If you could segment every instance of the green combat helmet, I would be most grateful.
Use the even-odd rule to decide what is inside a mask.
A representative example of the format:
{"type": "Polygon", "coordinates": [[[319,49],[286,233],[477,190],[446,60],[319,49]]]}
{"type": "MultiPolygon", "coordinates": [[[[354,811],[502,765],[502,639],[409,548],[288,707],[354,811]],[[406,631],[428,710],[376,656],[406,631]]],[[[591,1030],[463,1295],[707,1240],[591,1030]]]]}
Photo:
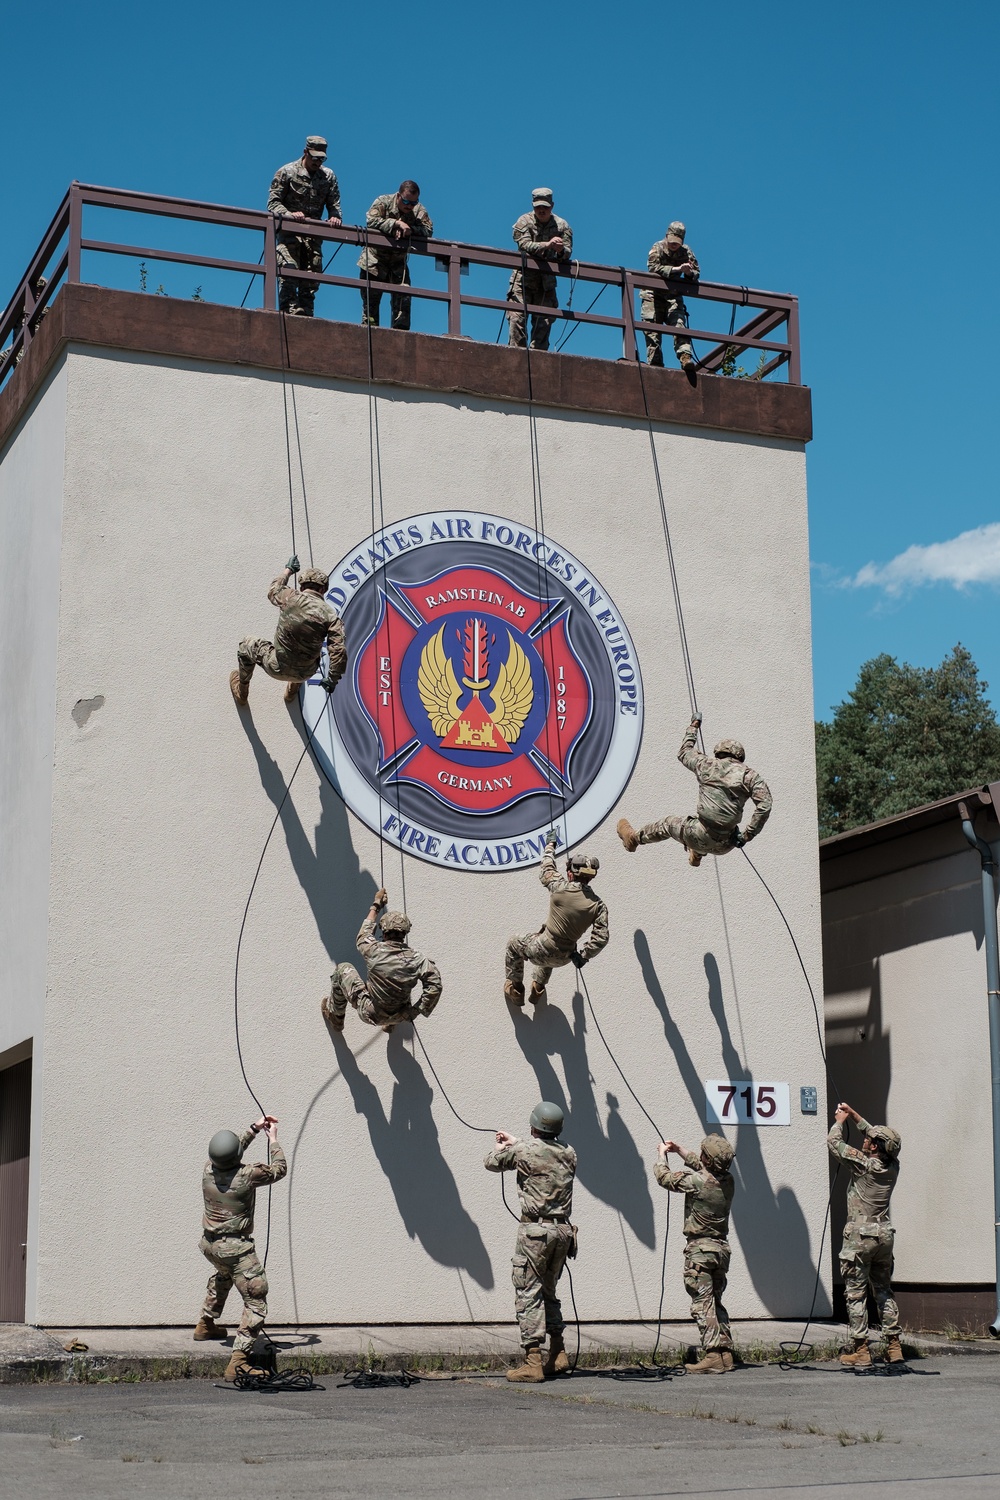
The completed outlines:
{"type": "Polygon", "coordinates": [[[301,571],[298,578],[300,588],[309,587],[325,594],[329,586],[329,575],[321,570],[314,568],[308,568],[301,571]]]}
{"type": "Polygon", "coordinates": [[[869,1126],[866,1132],[867,1136],[879,1142],[886,1155],[892,1160],[898,1155],[901,1147],[901,1136],[895,1129],[885,1126],[869,1126]]]}
{"type": "Polygon", "coordinates": [[[743,746],[738,740],[726,738],[720,741],[714,748],[713,754],[716,758],[723,757],[728,757],[740,762],[745,761],[745,751],[743,746]]]}
{"type": "Polygon", "coordinates": [[[724,1171],[728,1170],[735,1156],[734,1147],[722,1136],[714,1134],[705,1138],[702,1142],[701,1149],[702,1155],[706,1158],[713,1168],[724,1171]]]}
{"type": "Polygon", "coordinates": [[[405,913],[394,911],[387,911],[382,916],[380,922],[383,935],[393,934],[403,938],[410,932],[412,925],[411,921],[405,913]]]}
{"type": "Polygon", "coordinates": [[[233,1132],[229,1130],[219,1130],[212,1138],[209,1144],[208,1151],[209,1158],[214,1165],[220,1168],[230,1168],[239,1165],[242,1156],[239,1137],[233,1132]]]}
{"type": "Polygon", "coordinates": [[[532,1111],[529,1121],[530,1126],[546,1138],[554,1139],[558,1137],[562,1131],[564,1124],[564,1114],[558,1105],[547,1101],[541,1101],[532,1111]]]}

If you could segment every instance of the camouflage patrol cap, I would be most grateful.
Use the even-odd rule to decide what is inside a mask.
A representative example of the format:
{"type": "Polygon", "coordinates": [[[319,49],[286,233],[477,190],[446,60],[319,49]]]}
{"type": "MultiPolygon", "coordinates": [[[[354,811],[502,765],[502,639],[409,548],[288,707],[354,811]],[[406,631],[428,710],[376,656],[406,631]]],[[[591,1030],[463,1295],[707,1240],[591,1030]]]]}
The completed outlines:
{"type": "Polygon", "coordinates": [[[554,200],[553,190],[546,187],[540,187],[532,190],[532,204],[542,202],[547,203],[551,206],[554,200]]]}
{"type": "Polygon", "coordinates": [[[865,1132],[868,1137],[879,1142],[888,1157],[895,1158],[899,1153],[901,1146],[901,1136],[895,1129],[885,1126],[869,1126],[865,1132]]]}
{"type": "Polygon", "coordinates": [[[327,140],[321,136],[315,135],[311,135],[306,138],[304,153],[316,159],[323,160],[327,157],[327,140]]]}
{"type": "Polygon", "coordinates": [[[574,872],[589,878],[597,874],[600,867],[600,862],[598,857],[587,854],[578,854],[569,857],[568,863],[574,872]]]}
{"type": "Polygon", "coordinates": [[[404,937],[410,932],[412,925],[411,921],[405,913],[394,911],[386,911],[381,918],[381,926],[383,934],[394,933],[404,937]]]}
{"type": "Polygon", "coordinates": [[[675,240],[679,243],[683,243],[686,235],[686,227],[681,221],[673,221],[667,226],[666,236],[667,240],[675,240]]]}
{"type": "Polygon", "coordinates": [[[741,762],[745,761],[745,751],[743,746],[738,740],[728,738],[720,741],[715,747],[713,753],[714,757],[729,757],[741,762]]]}
{"type": "Polygon", "coordinates": [[[533,1110],[529,1119],[530,1126],[541,1134],[553,1138],[557,1137],[561,1132],[564,1126],[564,1113],[558,1105],[548,1101],[541,1101],[533,1110]]]}
{"type": "Polygon", "coordinates": [[[222,1168],[234,1167],[239,1164],[242,1155],[239,1137],[230,1130],[220,1130],[211,1138],[208,1149],[209,1158],[215,1166],[222,1168]]]}
{"type": "Polygon", "coordinates": [[[299,573],[299,587],[311,587],[325,594],[329,586],[329,575],[321,570],[313,568],[306,568],[299,573]]]}
{"type": "Polygon", "coordinates": [[[735,1154],[734,1148],[724,1137],[714,1134],[706,1137],[702,1142],[701,1151],[704,1157],[710,1162],[712,1166],[724,1170],[728,1169],[734,1158],[735,1154]]]}

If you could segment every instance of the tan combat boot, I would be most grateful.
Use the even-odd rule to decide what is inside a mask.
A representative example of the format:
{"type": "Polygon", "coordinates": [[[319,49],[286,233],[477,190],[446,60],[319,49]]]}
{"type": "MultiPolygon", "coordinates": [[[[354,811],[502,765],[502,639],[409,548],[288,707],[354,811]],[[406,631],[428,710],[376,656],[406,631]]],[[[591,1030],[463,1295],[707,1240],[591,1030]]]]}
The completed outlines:
{"type": "Polygon", "coordinates": [[[252,1369],[245,1350],[234,1349],[232,1353],[223,1378],[227,1381],[231,1382],[235,1380],[238,1373],[252,1369]]]}
{"type": "Polygon", "coordinates": [[[338,1017],[333,1013],[331,1005],[331,997],[325,993],[321,1000],[321,1013],[326,1023],[335,1031],[344,1032],[345,1019],[343,1016],[338,1017]]]}
{"type": "Polygon", "coordinates": [[[680,355],[680,365],[690,384],[695,385],[697,376],[697,365],[692,355],[688,353],[684,353],[680,355]]]}
{"type": "Polygon", "coordinates": [[[726,1373],[731,1372],[734,1368],[734,1356],[732,1351],[728,1350],[722,1350],[722,1357],[726,1373]]]}
{"type": "Polygon", "coordinates": [[[549,1336],[549,1350],[544,1363],[543,1372],[546,1378],[552,1378],[557,1375],[569,1372],[570,1368],[570,1362],[565,1351],[564,1342],[562,1333],[551,1332],[549,1336]]]}
{"type": "Polygon", "coordinates": [[[688,861],[690,866],[695,867],[699,867],[702,861],[702,856],[689,847],[688,852],[688,861]]]}
{"type": "Polygon", "coordinates": [[[533,1345],[525,1348],[525,1362],[520,1366],[509,1369],[506,1373],[506,1378],[509,1382],[524,1383],[541,1383],[544,1379],[544,1372],[542,1364],[540,1349],[538,1345],[533,1345]]]}
{"type": "Polygon", "coordinates": [[[545,986],[540,986],[533,980],[528,997],[534,1006],[547,1000],[547,992],[545,986]]]}
{"type": "Polygon", "coordinates": [[[855,1339],[854,1348],[851,1352],[842,1353],[840,1357],[840,1365],[849,1368],[869,1368],[873,1364],[867,1340],[863,1339],[855,1339]]]}
{"type": "Polygon", "coordinates": [[[230,674],[229,683],[234,702],[240,707],[248,706],[248,687],[241,682],[239,671],[235,670],[230,674]]]}
{"type": "Polygon", "coordinates": [[[895,1363],[904,1362],[905,1358],[899,1338],[891,1338],[887,1341],[886,1350],[886,1357],[889,1363],[895,1363]]]}
{"type": "Polygon", "coordinates": [[[524,1005],[525,993],[523,985],[516,984],[511,981],[507,981],[504,986],[504,997],[508,1003],[521,1007],[524,1005]]]}
{"type": "Polygon", "coordinates": [[[723,1374],[728,1371],[721,1351],[705,1351],[701,1359],[694,1363],[685,1363],[685,1371],[689,1374],[723,1374]]]}
{"type": "Polygon", "coordinates": [[[295,701],[302,683],[296,680],[286,682],[283,695],[285,703],[291,703],[295,701]]]}
{"type": "Polygon", "coordinates": [[[635,852],[640,843],[639,834],[625,817],[618,821],[616,828],[617,833],[627,852],[635,852]]]}
{"type": "Polygon", "coordinates": [[[221,1340],[226,1339],[227,1333],[226,1328],[216,1324],[212,1318],[202,1315],[193,1332],[194,1341],[221,1340]]]}

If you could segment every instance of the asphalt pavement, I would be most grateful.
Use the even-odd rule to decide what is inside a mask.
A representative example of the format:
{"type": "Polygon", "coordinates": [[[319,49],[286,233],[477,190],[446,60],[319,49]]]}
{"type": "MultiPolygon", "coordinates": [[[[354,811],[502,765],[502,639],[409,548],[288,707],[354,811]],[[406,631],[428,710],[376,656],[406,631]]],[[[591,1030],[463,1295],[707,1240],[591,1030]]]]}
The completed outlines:
{"type": "Polygon", "coordinates": [[[626,1382],[587,1373],[537,1386],[510,1386],[501,1378],[423,1380],[407,1389],[339,1389],[337,1376],[323,1377],[324,1391],[280,1395],[241,1393],[199,1378],[163,1383],[21,1385],[0,1390],[0,1468],[7,1492],[23,1500],[129,1496],[200,1500],[212,1493],[273,1500],[337,1497],[540,1497],[544,1500],[601,1500],[612,1497],[769,1495],[895,1500],[927,1497],[968,1500],[1000,1494],[1000,1455],[996,1447],[1000,1398],[1000,1360],[948,1357],[912,1361],[904,1374],[854,1375],[827,1363],[785,1371],[773,1365],[745,1368],[727,1376],[626,1382]]]}

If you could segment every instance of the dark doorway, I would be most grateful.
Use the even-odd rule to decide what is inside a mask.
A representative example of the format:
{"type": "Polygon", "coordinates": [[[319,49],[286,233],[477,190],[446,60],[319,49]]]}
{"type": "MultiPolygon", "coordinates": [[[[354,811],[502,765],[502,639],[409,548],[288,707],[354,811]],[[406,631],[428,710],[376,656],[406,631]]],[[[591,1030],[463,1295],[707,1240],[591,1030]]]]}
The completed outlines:
{"type": "Polygon", "coordinates": [[[26,1250],[28,1207],[31,1089],[31,1058],[0,1071],[0,1322],[23,1322],[25,1311],[26,1250]]]}

